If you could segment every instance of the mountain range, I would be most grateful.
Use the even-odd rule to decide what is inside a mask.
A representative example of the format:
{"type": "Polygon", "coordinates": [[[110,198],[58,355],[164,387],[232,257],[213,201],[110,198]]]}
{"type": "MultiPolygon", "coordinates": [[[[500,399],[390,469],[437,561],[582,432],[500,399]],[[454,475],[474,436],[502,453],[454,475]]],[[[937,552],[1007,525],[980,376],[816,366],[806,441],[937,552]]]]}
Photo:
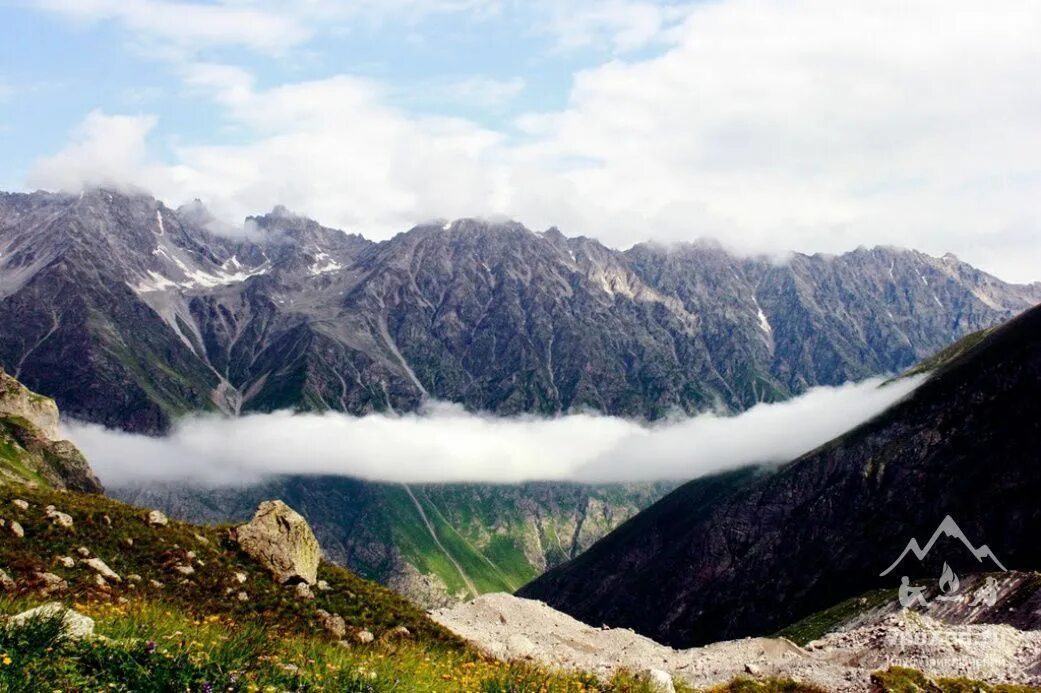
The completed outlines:
{"type": "Polygon", "coordinates": [[[909,395],[876,418],[780,468],[753,468],[689,482],[629,521],[573,560],[552,569],[521,590],[519,595],[542,600],[588,623],[630,627],[655,639],[675,646],[771,632],[821,609],[872,589],[899,586],[900,576],[934,579],[943,572],[969,573],[1004,568],[1029,571],[1041,568],[1036,538],[1041,534],[1041,472],[1037,453],[1041,426],[1035,407],[1041,386],[1041,310],[1038,306],[997,328],[961,340],[925,366],[933,374],[909,395]],[[916,542],[920,536],[932,536],[926,553],[916,542]],[[912,547],[920,561],[900,560],[912,547]],[[980,564],[984,555],[1001,559],[980,564]]]}
{"type": "MultiPolygon", "coordinates": [[[[279,207],[233,228],[214,219],[200,202],[173,209],[145,194],[95,188],[80,195],[0,193],[0,365],[35,390],[55,399],[67,416],[131,432],[162,436],[185,414],[205,412],[230,416],[283,409],[363,413],[413,411],[429,398],[459,403],[471,410],[504,415],[591,411],[652,421],[674,413],[739,412],[759,402],[783,400],[808,389],[902,370],[964,335],[994,325],[1041,300],[1041,284],[1010,285],[957,259],[892,248],[859,249],[839,256],[794,254],[783,260],[733,255],[712,242],[665,246],[645,243],[623,251],[552,229],[536,232],[516,223],[468,219],[421,225],[379,243],[327,227],[279,207]]],[[[594,487],[564,484],[392,486],[323,478],[284,477],[250,488],[225,491],[186,487],[110,488],[119,497],[160,507],[183,519],[241,519],[263,495],[287,498],[310,519],[330,555],[431,605],[481,591],[512,588],[578,553],[673,487],[673,483],[594,487]]]]}
{"type": "Polygon", "coordinates": [[[414,410],[427,398],[458,402],[473,410],[510,414],[588,410],[652,420],[672,412],[739,411],[759,402],[783,399],[815,385],[832,385],[905,368],[966,334],[1004,320],[1041,300],[1041,285],[1011,286],[956,259],[891,248],[860,249],[838,256],[794,254],[784,262],[734,256],[711,242],[667,247],[644,244],[619,252],[586,237],[568,238],[556,229],[535,233],[518,224],[470,220],[422,225],[379,243],[322,226],[278,208],[231,231],[214,220],[199,203],[173,210],[147,195],[97,189],[80,194],[0,194],[0,363],[29,387],[53,397],[68,416],[130,431],[163,434],[180,415],[196,411],[338,410],[353,413],[414,410]]]}

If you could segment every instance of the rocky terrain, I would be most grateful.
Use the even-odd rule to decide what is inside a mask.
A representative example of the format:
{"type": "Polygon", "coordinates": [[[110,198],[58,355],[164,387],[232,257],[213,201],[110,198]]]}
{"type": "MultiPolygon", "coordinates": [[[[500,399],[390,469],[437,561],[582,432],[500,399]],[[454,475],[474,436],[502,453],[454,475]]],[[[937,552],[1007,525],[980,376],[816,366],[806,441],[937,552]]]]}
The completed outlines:
{"type": "MultiPolygon", "coordinates": [[[[763,637],[718,642],[702,647],[678,650],[657,643],[630,630],[588,626],[539,602],[502,594],[490,594],[465,604],[433,612],[434,619],[496,657],[525,658],[551,666],[595,671],[603,676],[622,669],[643,672],[646,679],[682,682],[702,691],[738,678],[781,677],[833,691],[888,690],[874,673],[892,667],[911,668],[929,677],[960,678],[994,684],[1019,684],[1034,687],[1041,686],[1037,663],[1041,655],[1041,631],[1021,630],[1008,625],[985,625],[944,622],[913,611],[891,610],[860,619],[857,625],[827,635],[802,647],[785,638],[763,637]]],[[[1033,576],[1031,598],[1037,599],[1037,576],[1033,576]]]]}
{"type": "Polygon", "coordinates": [[[411,410],[430,397],[498,413],[556,413],[581,409],[653,419],[674,411],[741,410],[760,401],[783,399],[817,384],[834,384],[907,367],[969,332],[992,325],[1041,300],[1041,285],[1009,285],[955,259],[890,248],[861,249],[839,256],[794,254],[787,262],[735,257],[709,242],[668,248],[644,244],[620,253],[588,238],[568,238],[556,229],[535,233],[518,224],[468,220],[420,226],[378,244],[328,228],[280,209],[248,220],[242,230],[222,227],[198,203],[173,211],[149,196],[94,189],[78,196],[43,193],[0,195],[0,363],[33,389],[54,397],[68,416],[131,431],[163,433],[179,415],[191,411],[339,410],[354,413],[411,410]]]}
{"type": "Polygon", "coordinates": [[[69,441],[59,439],[59,411],[53,400],[30,391],[0,368],[0,478],[25,482],[46,483],[55,487],[90,492],[102,492],[101,485],[83,456],[69,441]]]}
{"type": "Polygon", "coordinates": [[[1000,567],[1035,571],[1041,564],[1035,538],[1041,533],[1041,512],[1033,501],[1041,491],[1037,454],[1041,428],[1035,406],[1041,387],[1041,308],[1035,308],[947,354],[923,385],[877,418],[777,470],[739,473],[695,481],[682,487],[620,527],[577,558],[552,570],[518,592],[523,596],[540,599],[588,623],[628,627],[666,643],[683,646],[748,635],[766,634],[851,596],[876,588],[898,586],[901,576],[937,578],[948,562],[955,575],[1000,567]],[[908,546],[935,548],[918,562],[908,546]]]}

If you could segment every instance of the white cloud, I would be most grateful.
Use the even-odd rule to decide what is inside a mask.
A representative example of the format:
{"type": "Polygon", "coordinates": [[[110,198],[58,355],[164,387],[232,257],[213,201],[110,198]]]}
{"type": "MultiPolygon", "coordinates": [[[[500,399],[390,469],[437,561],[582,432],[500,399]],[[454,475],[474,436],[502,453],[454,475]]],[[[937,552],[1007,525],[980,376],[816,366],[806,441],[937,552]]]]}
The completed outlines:
{"type": "Polygon", "coordinates": [[[62,152],[38,161],[27,180],[30,186],[75,192],[86,186],[108,185],[122,187],[134,184],[147,188],[149,183],[143,172],[149,167],[145,138],[157,122],[156,117],[147,115],[137,116],[108,115],[100,111],[92,111],[73,133],[70,143],[62,152]]]}
{"type": "Polygon", "coordinates": [[[518,482],[528,480],[614,481],[688,478],[749,464],[786,461],[812,449],[878,413],[911,391],[919,381],[910,379],[881,388],[877,379],[833,388],[817,388],[787,403],[763,404],[733,418],[706,414],[647,427],[622,418],[578,414],[549,419],[531,417],[503,418],[470,414],[455,405],[432,404],[422,413],[399,416],[297,415],[285,412],[236,418],[201,417],[184,420],[167,439],[133,435],[79,423],[68,424],[66,433],[82,449],[105,484],[116,486],[154,481],[175,481],[212,485],[249,483],[274,474],[331,474],[394,482],[518,482]]]}
{"type": "Polygon", "coordinates": [[[675,25],[689,13],[691,5],[627,0],[601,0],[597,2],[569,1],[556,0],[545,4],[550,16],[544,29],[556,37],[559,48],[567,50],[589,47],[606,47],[611,52],[622,54],[668,39],[675,25]]]}
{"type": "Polygon", "coordinates": [[[312,32],[292,15],[237,4],[183,2],[164,0],[34,0],[39,8],[79,21],[115,20],[141,40],[147,36],[186,48],[198,48],[218,46],[238,46],[268,52],[278,52],[305,41],[312,32]]]}
{"type": "MultiPolygon", "coordinates": [[[[1041,192],[1037,163],[1041,158],[1041,91],[1029,88],[1041,71],[1035,28],[1041,20],[1041,4],[996,0],[985,7],[967,0],[863,3],[828,0],[723,0],[692,5],[680,26],[653,20],[619,47],[649,41],[655,26],[667,27],[669,48],[657,58],[615,60],[576,75],[565,109],[519,117],[514,128],[493,131],[462,119],[431,118],[394,109],[394,90],[350,75],[259,90],[248,73],[226,67],[195,78],[195,87],[208,89],[230,125],[252,138],[244,144],[185,143],[168,166],[152,171],[153,190],[173,203],[201,196],[220,212],[240,218],[280,203],[329,223],[378,238],[390,236],[424,218],[509,215],[539,229],[555,224],[568,233],[589,235],[620,247],[651,238],[668,241],[714,235],[733,249],[775,253],[791,250],[837,252],[863,244],[909,245],[934,254],[951,252],[1011,280],[1038,280],[1041,230],[1035,204],[1041,192]]],[[[634,4],[605,4],[602,13],[634,4]]]]}
{"type": "Polygon", "coordinates": [[[433,97],[447,102],[452,101],[469,105],[475,105],[481,108],[496,109],[503,107],[518,96],[525,89],[525,82],[522,78],[500,79],[485,77],[467,77],[454,80],[448,80],[441,84],[435,84],[431,86],[430,91],[434,92],[433,97]]]}

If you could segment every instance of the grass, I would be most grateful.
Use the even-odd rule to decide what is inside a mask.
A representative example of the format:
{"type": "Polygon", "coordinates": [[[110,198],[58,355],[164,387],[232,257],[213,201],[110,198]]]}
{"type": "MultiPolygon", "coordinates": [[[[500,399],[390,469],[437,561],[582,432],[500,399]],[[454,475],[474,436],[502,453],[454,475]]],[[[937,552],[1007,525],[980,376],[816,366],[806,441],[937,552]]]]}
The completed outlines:
{"type": "Polygon", "coordinates": [[[329,582],[329,591],[316,590],[314,600],[299,600],[292,589],[278,586],[259,565],[241,553],[225,527],[203,527],[172,521],[166,527],[150,527],[144,520],[145,511],[101,496],[0,482],[0,517],[21,523],[26,537],[17,539],[5,534],[0,542],[0,566],[19,582],[18,592],[0,597],[0,614],[15,614],[54,598],[95,620],[97,638],[74,642],[63,637],[55,619],[40,619],[21,626],[0,625],[0,691],[345,691],[438,693],[442,691],[570,693],[574,692],[645,693],[647,685],[624,673],[603,682],[588,674],[559,672],[527,663],[495,661],[460,640],[397,595],[342,568],[322,562],[318,578],[329,582]],[[75,550],[82,546],[104,561],[124,579],[100,588],[75,550]],[[68,590],[58,597],[40,597],[33,574],[46,570],[68,581],[68,590]],[[315,611],[320,608],[344,617],[348,638],[339,642],[317,625],[315,611]],[[74,519],[72,528],[61,528],[47,521],[44,508],[51,503],[74,519]],[[373,643],[361,644],[354,635],[363,628],[376,635],[373,643]],[[173,571],[173,565],[194,565],[195,573],[187,578],[173,571]],[[74,556],[78,565],[66,569],[56,558],[74,556]],[[16,498],[30,502],[26,511],[11,503],[16,498]],[[239,589],[248,593],[248,602],[234,598],[239,589]],[[400,625],[408,629],[408,635],[393,634],[400,625]],[[129,580],[131,573],[142,577],[140,583],[129,580]],[[247,576],[240,585],[234,574],[247,576]]]}
{"type": "Polygon", "coordinates": [[[785,678],[772,677],[763,679],[755,679],[748,677],[739,677],[728,683],[709,689],[708,693],[826,693],[822,688],[785,678]]]}
{"type": "Polygon", "coordinates": [[[889,669],[873,673],[871,679],[873,690],[891,693],[1030,693],[1038,689],[1025,686],[1010,684],[993,684],[962,678],[953,678],[947,677],[931,678],[916,670],[902,667],[890,667],[889,669]]]}
{"type": "MultiPolygon", "coordinates": [[[[62,638],[59,618],[33,620],[20,627],[0,626],[0,691],[108,690],[121,691],[309,691],[440,693],[444,691],[577,693],[581,692],[650,693],[646,684],[623,672],[604,684],[588,674],[552,672],[526,663],[506,663],[482,657],[466,649],[431,647],[411,641],[346,648],[317,638],[286,634],[280,630],[217,616],[190,618],[169,605],[134,601],[124,604],[97,602],[76,603],[76,609],[96,619],[99,638],[76,642],[62,638]]],[[[0,601],[0,609],[12,612],[25,605],[0,601]]]]}
{"type": "Polygon", "coordinates": [[[827,609],[813,614],[777,632],[776,637],[784,637],[801,646],[818,639],[865,613],[886,603],[896,600],[895,589],[879,589],[844,601],[827,609]]]}

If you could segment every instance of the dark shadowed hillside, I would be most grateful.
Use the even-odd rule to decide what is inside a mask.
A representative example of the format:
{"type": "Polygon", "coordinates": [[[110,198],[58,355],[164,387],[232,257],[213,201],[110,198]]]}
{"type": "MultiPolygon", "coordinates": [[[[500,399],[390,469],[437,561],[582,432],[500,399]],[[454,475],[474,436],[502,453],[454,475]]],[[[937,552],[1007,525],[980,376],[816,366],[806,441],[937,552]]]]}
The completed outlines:
{"type": "MultiPolygon", "coordinates": [[[[948,514],[978,543],[986,542],[1010,570],[1041,568],[1041,505],[1041,425],[1036,406],[1041,390],[1041,308],[1035,308],[939,361],[943,364],[912,394],[873,421],[773,472],[745,472],[688,483],[628,522],[574,560],[551,571],[519,591],[520,595],[542,600],[589,623],[629,627],[669,644],[682,645],[773,631],[815,611],[872,588],[899,585],[899,574],[936,577],[938,566],[905,561],[894,575],[879,577],[913,536],[924,543],[948,514]]],[[[950,559],[958,571],[982,569],[973,561],[963,564],[950,559]]]]}

